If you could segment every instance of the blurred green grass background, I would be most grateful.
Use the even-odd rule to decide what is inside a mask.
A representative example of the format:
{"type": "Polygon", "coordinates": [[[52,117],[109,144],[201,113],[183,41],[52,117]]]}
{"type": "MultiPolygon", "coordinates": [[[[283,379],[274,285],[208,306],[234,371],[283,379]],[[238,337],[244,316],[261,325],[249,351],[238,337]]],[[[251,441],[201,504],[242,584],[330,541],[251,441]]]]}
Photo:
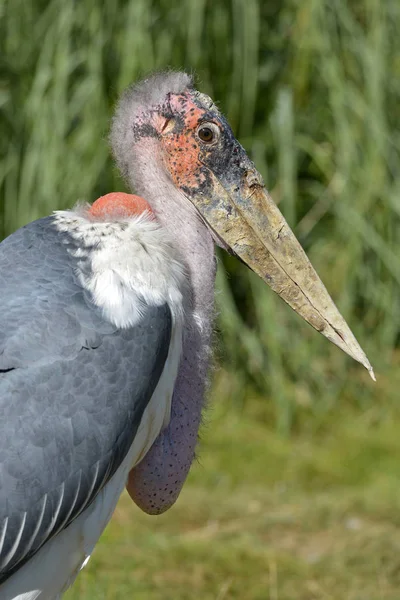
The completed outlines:
{"type": "Polygon", "coordinates": [[[271,192],[375,367],[378,381],[374,386],[364,371],[305,324],[258,279],[230,257],[221,256],[217,285],[218,320],[212,405],[196,465],[176,507],[160,518],[148,518],[123,500],[101,544],[68,598],[219,599],[349,598],[362,599],[400,598],[399,519],[399,391],[400,261],[398,257],[400,210],[400,5],[399,0],[282,0],[102,0],[0,0],[0,238],[45,213],[125,187],[112,164],[107,143],[109,122],[117,96],[128,84],[153,70],[169,67],[194,71],[199,88],[217,101],[264,177],[271,192]]]}

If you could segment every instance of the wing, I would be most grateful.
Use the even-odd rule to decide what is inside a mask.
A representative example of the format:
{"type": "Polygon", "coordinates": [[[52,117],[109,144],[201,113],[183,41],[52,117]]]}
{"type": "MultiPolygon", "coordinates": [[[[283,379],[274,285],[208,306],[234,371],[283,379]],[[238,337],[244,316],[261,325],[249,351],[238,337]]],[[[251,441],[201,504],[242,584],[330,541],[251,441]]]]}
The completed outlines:
{"type": "Polygon", "coordinates": [[[0,584],[21,566],[48,540],[71,523],[90,503],[115,472],[129,450],[144,412],[164,367],[171,337],[171,315],[168,305],[156,307],[144,304],[141,322],[129,329],[119,330],[103,319],[99,311],[89,303],[75,277],[70,259],[50,218],[35,221],[0,243],[0,584]]]}

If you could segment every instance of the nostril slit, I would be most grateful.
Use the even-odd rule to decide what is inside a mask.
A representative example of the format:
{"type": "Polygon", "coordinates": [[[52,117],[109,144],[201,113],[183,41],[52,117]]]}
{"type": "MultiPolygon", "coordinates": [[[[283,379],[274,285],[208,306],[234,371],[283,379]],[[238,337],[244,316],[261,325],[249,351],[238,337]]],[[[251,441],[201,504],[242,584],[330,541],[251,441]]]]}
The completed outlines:
{"type": "Polygon", "coordinates": [[[245,179],[248,186],[249,187],[257,187],[255,186],[263,187],[264,185],[263,180],[260,174],[257,170],[253,170],[251,171],[247,171],[245,174],[245,179]]]}

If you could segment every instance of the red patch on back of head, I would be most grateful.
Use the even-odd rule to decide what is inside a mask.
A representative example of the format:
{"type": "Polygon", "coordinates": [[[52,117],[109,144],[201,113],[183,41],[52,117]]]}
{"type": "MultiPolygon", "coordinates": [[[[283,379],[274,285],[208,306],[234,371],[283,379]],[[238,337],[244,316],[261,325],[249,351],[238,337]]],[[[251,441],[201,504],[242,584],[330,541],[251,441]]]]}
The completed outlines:
{"type": "Polygon", "coordinates": [[[89,216],[101,220],[115,220],[137,216],[147,211],[152,215],[152,210],[148,202],[143,198],[136,195],[119,192],[112,192],[97,199],[88,210],[89,216]]]}

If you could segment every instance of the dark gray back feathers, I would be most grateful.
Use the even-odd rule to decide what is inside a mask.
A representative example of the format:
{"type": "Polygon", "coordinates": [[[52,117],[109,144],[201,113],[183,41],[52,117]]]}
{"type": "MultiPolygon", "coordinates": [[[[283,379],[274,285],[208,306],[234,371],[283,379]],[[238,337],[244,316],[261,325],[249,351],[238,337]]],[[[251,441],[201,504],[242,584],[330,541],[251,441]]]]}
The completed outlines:
{"type": "Polygon", "coordinates": [[[0,584],[19,568],[48,540],[74,520],[91,502],[116,471],[130,448],[142,416],[163,370],[169,347],[171,331],[171,314],[168,306],[153,307],[143,304],[143,319],[135,327],[121,331],[103,319],[101,313],[89,302],[75,278],[73,260],[67,253],[60,234],[49,217],[35,222],[21,229],[0,244],[0,584]]]}

